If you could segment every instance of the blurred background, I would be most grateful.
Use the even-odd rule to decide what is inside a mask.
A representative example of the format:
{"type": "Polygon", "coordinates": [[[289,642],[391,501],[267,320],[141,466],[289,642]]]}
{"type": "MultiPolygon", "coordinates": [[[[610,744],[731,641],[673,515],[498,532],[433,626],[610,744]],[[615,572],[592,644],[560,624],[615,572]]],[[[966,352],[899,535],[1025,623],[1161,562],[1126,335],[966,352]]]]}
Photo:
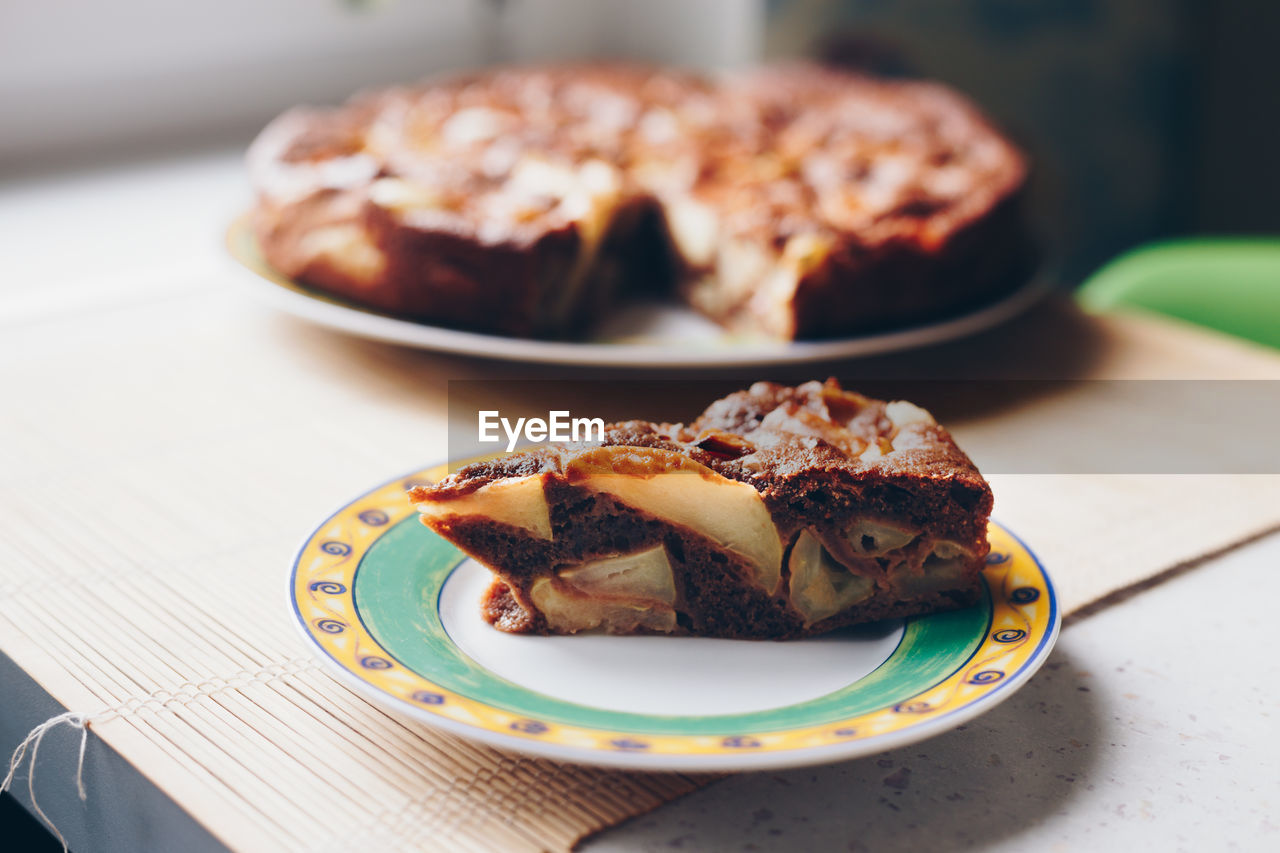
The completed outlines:
{"type": "Polygon", "coordinates": [[[305,0],[224,0],[218,3],[172,3],[161,0],[61,0],[51,3],[5,3],[0,14],[0,175],[19,180],[110,159],[142,160],[196,148],[241,148],[271,116],[299,102],[336,103],[362,87],[412,79],[445,69],[494,63],[597,56],[620,56],[714,68],[794,56],[816,56],[889,74],[936,77],[972,96],[1032,153],[1037,166],[1036,204],[1067,282],[1077,282],[1117,252],[1153,238],[1206,232],[1242,234],[1280,231],[1280,167],[1280,75],[1274,46],[1280,37],[1280,4],[1266,0],[897,0],[305,0]]]}

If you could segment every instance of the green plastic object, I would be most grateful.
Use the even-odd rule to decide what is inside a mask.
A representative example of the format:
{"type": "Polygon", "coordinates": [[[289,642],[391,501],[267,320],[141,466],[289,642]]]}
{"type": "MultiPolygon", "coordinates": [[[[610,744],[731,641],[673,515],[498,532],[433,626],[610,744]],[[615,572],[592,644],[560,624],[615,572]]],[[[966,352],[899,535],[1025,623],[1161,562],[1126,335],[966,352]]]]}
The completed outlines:
{"type": "Polygon", "coordinates": [[[1152,311],[1280,349],[1280,238],[1205,238],[1156,243],[1131,251],[1101,268],[1078,290],[1077,297],[1084,309],[1098,313],[1129,307],[1152,311]]]}

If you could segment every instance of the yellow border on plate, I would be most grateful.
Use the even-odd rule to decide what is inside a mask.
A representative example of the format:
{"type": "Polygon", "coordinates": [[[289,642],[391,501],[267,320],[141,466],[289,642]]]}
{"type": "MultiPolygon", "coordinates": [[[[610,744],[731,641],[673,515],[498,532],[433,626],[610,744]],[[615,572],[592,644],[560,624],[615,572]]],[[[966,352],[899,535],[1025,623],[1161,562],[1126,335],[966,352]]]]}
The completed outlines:
{"type": "Polygon", "coordinates": [[[993,522],[988,530],[992,548],[984,573],[991,594],[992,620],[983,642],[966,663],[945,680],[903,702],[833,723],[730,737],[711,735],[642,735],[529,719],[446,689],[394,662],[393,656],[367,631],[354,606],[354,577],[363,554],[392,526],[415,513],[404,494],[406,482],[433,482],[447,474],[448,465],[440,465],[394,481],[344,506],[308,538],[299,551],[291,594],[307,636],[349,674],[384,693],[438,717],[503,736],[514,736],[570,748],[672,755],[719,755],[808,749],[887,735],[962,709],[999,688],[1030,664],[1053,634],[1057,616],[1048,578],[1030,551],[1007,530],[993,522]]]}

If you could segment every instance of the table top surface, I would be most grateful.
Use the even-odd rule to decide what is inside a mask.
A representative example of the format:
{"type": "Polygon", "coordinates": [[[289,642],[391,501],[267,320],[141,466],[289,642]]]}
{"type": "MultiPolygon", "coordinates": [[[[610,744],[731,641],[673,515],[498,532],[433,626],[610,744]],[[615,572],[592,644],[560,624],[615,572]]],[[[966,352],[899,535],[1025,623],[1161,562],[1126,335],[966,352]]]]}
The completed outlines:
{"type": "MultiPolygon", "coordinates": [[[[1280,634],[1264,603],[1280,599],[1280,536],[1272,535],[1208,561],[1127,601],[1070,623],[1045,670],[1006,704],[966,727],[923,744],[828,767],[729,778],[589,840],[585,849],[803,849],[893,850],[923,847],[1008,849],[1146,846],[1160,849],[1255,848],[1280,843],[1280,822],[1273,816],[1280,799],[1280,726],[1280,666],[1271,652],[1280,634]]],[[[0,185],[0,233],[6,236],[0,266],[0,327],[16,353],[26,344],[47,346],[68,329],[109,342],[117,315],[136,323],[163,322],[165,306],[178,299],[195,312],[230,312],[251,325],[247,332],[289,335],[316,359],[328,357],[316,331],[225,294],[221,229],[247,204],[248,192],[238,154],[217,152],[175,160],[13,180],[0,185]]],[[[332,473],[339,485],[317,509],[359,486],[370,466],[399,471],[404,458],[371,447],[359,464],[332,473]]],[[[405,400],[394,414],[417,423],[429,412],[437,417],[429,428],[414,426],[423,446],[443,443],[444,418],[424,400],[405,400]]],[[[16,485],[24,474],[22,452],[0,449],[0,488],[16,485]]],[[[428,355],[394,369],[419,370],[430,397],[443,400],[443,376],[430,376],[428,355]]],[[[368,360],[361,377],[372,386],[385,359],[376,348],[346,350],[368,360]]],[[[86,420],[78,453],[91,455],[95,434],[113,427],[86,420]]],[[[111,436],[117,446],[145,448],[148,436],[111,436]]],[[[261,447],[255,463],[272,470],[271,449],[261,447]]],[[[56,677],[32,671],[31,675],[56,693],[56,677]]],[[[61,389],[92,404],[94,389],[61,389]]],[[[50,447],[72,434],[53,431],[50,447]]],[[[1200,362],[1214,376],[1213,355],[1200,362]]],[[[0,414],[0,441],[10,423],[0,414]]]]}
{"type": "Polygon", "coordinates": [[[1280,592],[1280,535],[1272,535],[1143,592],[1124,606],[1110,607],[1067,626],[1043,671],[1001,706],[959,730],[875,757],[825,767],[733,777],[593,838],[584,851],[687,849],[905,851],[929,849],[1050,850],[1247,850],[1273,847],[1280,839],[1276,808],[1280,790],[1280,661],[1273,652],[1280,633],[1272,613],[1225,591],[1248,590],[1247,599],[1261,602],[1280,592]]]}

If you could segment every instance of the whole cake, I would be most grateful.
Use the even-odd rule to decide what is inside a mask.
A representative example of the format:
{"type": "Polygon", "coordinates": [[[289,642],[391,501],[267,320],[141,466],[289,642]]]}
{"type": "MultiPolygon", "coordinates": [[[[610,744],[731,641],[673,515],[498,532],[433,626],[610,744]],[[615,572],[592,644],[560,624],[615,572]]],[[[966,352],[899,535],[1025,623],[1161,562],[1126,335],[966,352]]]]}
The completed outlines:
{"type": "Polygon", "coordinates": [[[524,633],[568,633],[596,629],[614,633],[676,633],[735,638],[783,638],[821,633],[844,625],[960,607],[977,601],[993,495],[975,466],[929,413],[908,402],[879,402],[845,390],[831,380],[792,388],[764,382],[715,402],[689,426],[629,421],[608,426],[603,444],[540,447],[467,466],[435,484],[410,491],[423,522],[489,568],[495,576],[482,607],[485,618],[501,630],[524,633]]]}
{"type": "Polygon", "coordinates": [[[775,67],[716,80],[650,67],[593,65],[497,70],[363,95],[334,110],[291,110],[266,127],[248,153],[257,199],[252,223],[265,258],[280,272],[302,283],[383,312],[461,328],[519,336],[579,335],[612,311],[627,292],[669,293],[735,332],[779,339],[819,338],[876,330],[937,318],[990,301],[1024,282],[1035,262],[1019,207],[1027,175],[1024,159],[964,98],[936,83],[882,80],[807,65],[775,67]]]}

